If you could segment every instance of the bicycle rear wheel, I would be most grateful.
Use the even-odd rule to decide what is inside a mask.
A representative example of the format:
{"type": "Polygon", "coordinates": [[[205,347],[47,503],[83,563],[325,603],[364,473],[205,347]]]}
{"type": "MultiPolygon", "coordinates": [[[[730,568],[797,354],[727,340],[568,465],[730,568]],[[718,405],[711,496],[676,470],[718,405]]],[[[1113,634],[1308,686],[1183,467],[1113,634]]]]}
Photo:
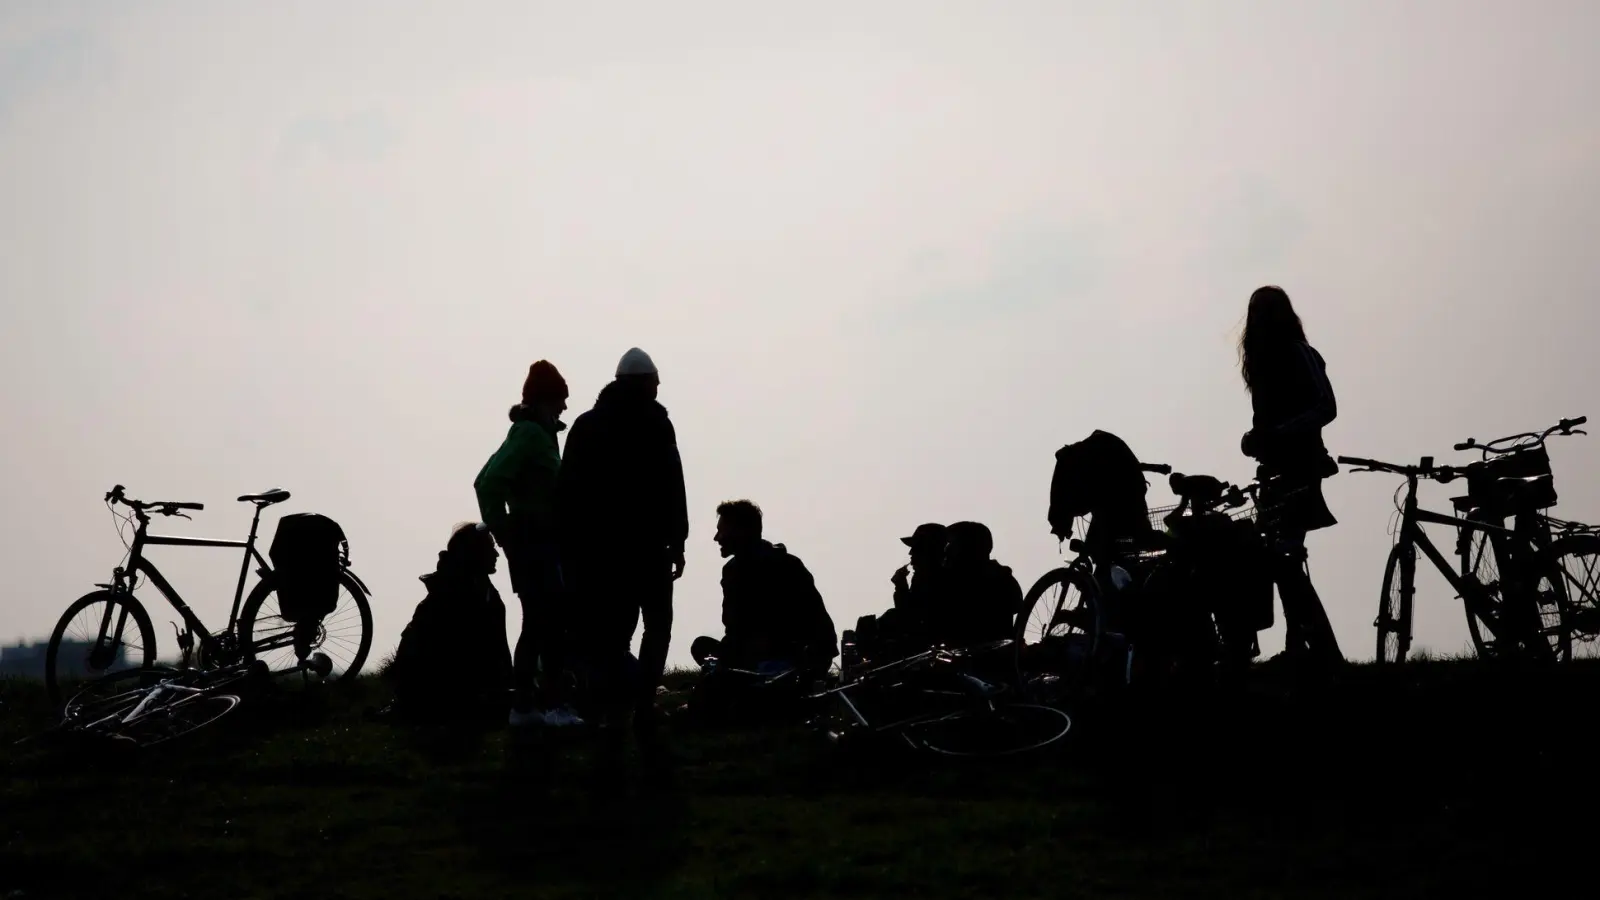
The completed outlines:
{"type": "Polygon", "coordinates": [[[362,670],[370,650],[372,638],[372,616],[366,593],[347,571],[340,575],[340,596],[333,611],[316,623],[292,623],[282,617],[275,585],[270,577],[257,584],[244,604],[238,628],[243,659],[264,661],[273,672],[294,669],[299,661],[295,637],[297,626],[310,633],[303,646],[304,650],[324,652],[333,662],[331,677],[337,680],[354,679],[362,670]]]}
{"type": "Polygon", "coordinates": [[[1003,704],[984,708],[969,710],[912,723],[901,729],[902,734],[911,742],[920,748],[939,755],[958,757],[993,757],[1014,755],[1040,749],[1064,738],[1071,729],[1071,717],[1066,713],[1053,707],[1034,704],[1003,704]]]}
{"type": "Polygon", "coordinates": [[[1587,659],[1600,657],[1600,534],[1574,534],[1557,539],[1547,551],[1551,568],[1560,574],[1563,584],[1562,620],[1569,648],[1568,659],[1587,659]]]}
{"type": "MultiPolygon", "coordinates": [[[[1478,656],[1485,658],[1546,656],[1563,662],[1570,657],[1570,643],[1563,614],[1566,584],[1550,550],[1535,557],[1529,565],[1527,596],[1521,597],[1515,578],[1508,584],[1507,575],[1517,572],[1514,554],[1520,551],[1532,553],[1534,548],[1504,535],[1480,532],[1472,534],[1460,561],[1463,578],[1477,581],[1488,593],[1497,622],[1492,623],[1468,606],[1466,610],[1468,629],[1478,656]]],[[[1491,524],[1498,525],[1504,521],[1483,519],[1491,524]]]]}

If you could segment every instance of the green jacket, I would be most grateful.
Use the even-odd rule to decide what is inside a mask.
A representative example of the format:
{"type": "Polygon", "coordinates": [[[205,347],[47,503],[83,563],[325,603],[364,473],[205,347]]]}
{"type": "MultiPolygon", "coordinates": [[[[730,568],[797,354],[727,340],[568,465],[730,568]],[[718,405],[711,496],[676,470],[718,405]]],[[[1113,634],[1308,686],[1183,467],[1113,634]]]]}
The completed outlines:
{"type": "Polygon", "coordinates": [[[552,536],[554,529],[554,490],[560,465],[560,454],[557,436],[564,426],[561,422],[547,423],[538,421],[531,410],[519,405],[510,411],[512,424],[503,443],[485,464],[475,479],[474,486],[482,519],[503,546],[516,535],[539,538],[552,536]]]}

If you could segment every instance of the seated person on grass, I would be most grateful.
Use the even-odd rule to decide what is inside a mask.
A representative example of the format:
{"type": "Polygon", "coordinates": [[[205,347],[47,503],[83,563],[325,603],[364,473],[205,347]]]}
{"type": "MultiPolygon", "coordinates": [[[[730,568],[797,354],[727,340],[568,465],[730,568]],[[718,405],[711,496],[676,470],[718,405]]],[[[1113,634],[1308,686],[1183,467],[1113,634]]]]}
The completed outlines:
{"type": "Polygon", "coordinates": [[[697,637],[690,650],[698,664],[707,669],[689,704],[690,711],[711,715],[729,712],[762,679],[730,669],[773,674],[794,670],[799,677],[794,683],[803,686],[826,672],[838,650],[834,625],[813,579],[803,562],[780,545],[764,540],[761,509],[748,500],[720,504],[715,539],[727,561],[722,572],[724,638],[720,639],[697,637]]]}
{"type": "Polygon", "coordinates": [[[927,636],[930,643],[962,649],[1014,637],[1013,625],[1023,598],[1021,587],[1010,569],[991,558],[993,547],[992,533],[985,525],[975,522],[957,522],[948,527],[944,567],[928,624],[927,636]]]}
{"type": "Polygon", "coordinates": [[[916,528],[911,536],[900,538],[909,549],[909,562],[896,570],[891,580],[894,587],[893,605],[881,614],[859,617],[854,632],[846,634],[854,643],[854,650],[869,664],[892,661],[918,652],[927,646],[926,634],[929,615],[937,597],[939,581],[943,573],[946,541],[946,526],[936,523],[924,523],[916,528]]]}
{"type": "Polygon", "coordinates": [[[503,725],[508,714],[511,683],[511,659],[506,636],[506,609],[489,577],[496,571],[499,555],[488,529],[480,523],[464,523],[455,529],[433,572],[420,578],[428,591],[402,633],[398,649],[382,675],[392,683],[396,697],[395,710],[404,719],[420,722],[481,722],[484,726],[503,725]]]}

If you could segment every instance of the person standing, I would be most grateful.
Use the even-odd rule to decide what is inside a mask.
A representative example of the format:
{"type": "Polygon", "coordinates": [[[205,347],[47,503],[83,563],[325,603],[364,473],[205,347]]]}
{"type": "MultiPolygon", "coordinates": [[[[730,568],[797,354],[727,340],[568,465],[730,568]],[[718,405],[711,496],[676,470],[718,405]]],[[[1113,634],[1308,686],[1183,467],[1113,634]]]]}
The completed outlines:
{"type": "Polygon", "coordinates": [[[1241,451],[1258,462],[1257,479],[1272,482],[1257,500],[1265,526],[1278,537],[1276,581],[1287,628],[1285,657],[1295,669],[1323,674],[1345,662],[1325,610],[1308,574],[1305,541],[1308,532],[1337,524],[1322,495],[1321,481],[1339,470],[1323,443],[1322,429],[1337,417],[1337,404],[1323,358],[1307,341],[1303,326],[1286,292],[1278,286],[1262,286],[1252,294],[1239,350],[1242,377],[1253,404],[1252,428],[1241,438],[1241,451]]]}
{"type": "Polygon", "coordinates": [[[557,486],[557,504],[564,559],[584,609],[587,646],[600,693],[609,709],[633,705],[636,725],[654,723],[655,693],[664,670],[670,641],[674,582],[684,573],[688,520],[683,471],[674,426],[657,398],[660,382],[658,368],[643,350],[632,347],[619,361],[614,380],[600,392],[593,408],[578,417],[571,428],[557,486]],[[642,618],[643,630],[638,660],[639,678],[629,679],[631,697],[622,696],[613,664],[625,659],[642,618]]]}
{"type": "Polygon", "coordinates": [[[514,590],[522,604],[522,625],[514,656],[514,700],[510,716],[511,726],[538,724],[569,726],[583,723],[565,702],[569,621],[556,540],[555,489],[561,462],[557,436],[566,427],[558,418],[567,408],[568,386],[556,367],[545,359],[533,363],[524,382],[521,401],[510,409],[511,426],[503,442],[481,470],[473,483],[483,521],[504,550],[514,590]]]}

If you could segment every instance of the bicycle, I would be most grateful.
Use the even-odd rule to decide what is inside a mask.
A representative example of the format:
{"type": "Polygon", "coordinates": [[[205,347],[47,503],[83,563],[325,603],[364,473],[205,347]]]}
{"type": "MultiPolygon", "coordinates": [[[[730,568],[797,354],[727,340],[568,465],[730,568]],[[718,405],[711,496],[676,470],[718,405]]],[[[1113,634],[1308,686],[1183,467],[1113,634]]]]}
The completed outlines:
{"type": "MultiPolygon", "coordinates": [[[[1433,457],[1423,457],[1417,465],[1399,465],[1365,458],[1340,456],[1338,462],[1356,472],[1384,472],[1404,477],[1405,500],[1398,507],[1402,517],[1396,543],[1387,560],[1377,620],[1376,660],[1382,665],[1403,662],[1411,648],[1417,554],[1419,548],[1463,600],[1479,657],[1554,660],[1566,657],[1569,645],[1561,622],[1562,582],[1549,557],[1539,552],[1532,518],[1524,517],[1511,529],[1471,517],[1478,500],[1458,497],[1453,502],[1457,515],[1447,515],[1421,508],[1416,493],[1423,479],[1445,484],[1468,475],[1467,469],[1435,465],[1433,457]],[[1500,561],[1511,565],[1491,584],[1485,584],[1466,562],[1473,536],[1481,534],[1500,542],[1500,561]],[[1442,525],[1457,530],[1456,554],[1464,560],[1459,575],[1424,531],[1423,524],[1442,525]]],[[[1499,503],[1508,508],[1523,508],[1549,490],[1548,478],[1497,477],[1487,482],[1499,503]]]]}
{"type": "Polygon", "coordinates": [[[149,534],[152,515],[188,517],[184,512],[204,510],[202,503],[128,499],[123,486],[117,484],[104,498],[119,523],[119,532],[131,519],[137,522],[125,562],[114,569],[112,580],[72,603],[55,626],[46,653],[46,685],[52,703],[61,703],[63,641],[82,619],[88,625],[73,638],[87,647],[82,669],[90,678],[107,672],[122,657],[132,669],[152,669],[158,660],[150,615],[134,593],[144,581],[154,586],[184,621],[183,630],[173,623],[180,652],[180,667],[211,667],[264,659],[270,670],[297,669],[313,650],[327,651],[334,662],[333,678],[352,679],[360,673],[370,649],[372,634],[370,591],[348,566],[348,548],[341,553],[339,604],[320,621],[292,623],[283,619],[276,605],[273,569],[255,546],[263,510],[290,498],[290,492],[280,489],[242,496],[237,501],[255,506],[248,537],[244,541],[149,534]],[[144,553],[152,545],[243,549],[243,558],[226,629],[213,634],[144,553]],[[244,591],[253,560],[259,580],[246,598],[244,591]],[[118,505],[131,510],[129,515],[119,515],[118,505]]]}
{"type": "MultiPolygon", "coordinates": [[[[1467,497],[1451,498],[1465,517],[1502,527],[1512,517],[1543,555],[1551,557],[1565,580],[1565,604],[1562,608],[1562,627],[1567,633],[1566,659],[1600,651],[1600,527],[1553,518],[1546,512],[1556,504],[1552,470],[1546,446],[1549,437],[1587,434],[1578,427],[1586,424],[1587,417],[1564,419],[1542,432],[1528,432],[1481,443],[1471,438],[1454,446],[1455,451],[1480,450],[1482,459],[1465,467],[1469,488],[1467,497]],[[1539,479],[1538,490],[1526,493],[1519,505],[1507,505],[1494,491],[1498,478],[1539,479]]],[[[1473,575],[1487,585],[1497,584],[1497,573],[1513,551],[1503,540],[1485,532],[1475,536],[1461,562],[1462,576],[1473,575]]],[[[1468,623],[1475,647],[1484,643],[1478,619],[1469,615],[1468,623]]]]}
{"type": "Polygon", "coordinates": [[[108,739],[143,748],[161,744],[209,725],[235,709],[242,700],[238,693],[223,690],[241,688],[245,682],[302,670],[325,677],[332,671],[332,659],[316,651],[295,668],[272,672],[261,659],[212,669],[160,667],[128,669],[110,673],[86,686],[66,702],[56,733],[70,736],[108,739]]]}
{"type": "MultiPolygon", "coordinates": [[[[1056,687],[1071,693],[1087,687],[1094,663],[1100,659],[1107,626],[1099,576],[1120,581],[1128,574],[1117,562],[1146,561],[1155,548],[1132,541],[1122,541],[1117,551],[1097,559],[1082,539],[1071,537],[1066,543],[1074,557],[1039,578],[1028,590],[1014,622],[1018,683],[1028,683],[1030,670],[1050,673],[1044,677],[1056,680],[1056,687]]],[[[1170,465],[1139,463],[1141,472],[1170,476],[1172,470],[1170,465]]],[[[1168,508],[1150,512],[1152,522],[1172,510],[1168,508]]]]}
{"type": "Polygon", "coordinates": [[[1006,640],[964,649],[938,647],[859,672],[852,680],[807,696],[810,701],[838,700],[844,712],[843,722],[818,716],[810,724],[836,744],[852,744],[865,738],[888,738],[909,751],[952,757],[989,757],[1010,756],[1041,749],[1067,736],[1073,722],[1068,714],[1054,707],[1008,700],[1006,686],[959,669],[986,654],[1006,653],[1012,641],[1006,640]],[[892,711],[890,721],[878,724],[867,715],[868,706],[892,711]],[[870,698],[852,699],[853,694],[869,693],[870,698]]]}

